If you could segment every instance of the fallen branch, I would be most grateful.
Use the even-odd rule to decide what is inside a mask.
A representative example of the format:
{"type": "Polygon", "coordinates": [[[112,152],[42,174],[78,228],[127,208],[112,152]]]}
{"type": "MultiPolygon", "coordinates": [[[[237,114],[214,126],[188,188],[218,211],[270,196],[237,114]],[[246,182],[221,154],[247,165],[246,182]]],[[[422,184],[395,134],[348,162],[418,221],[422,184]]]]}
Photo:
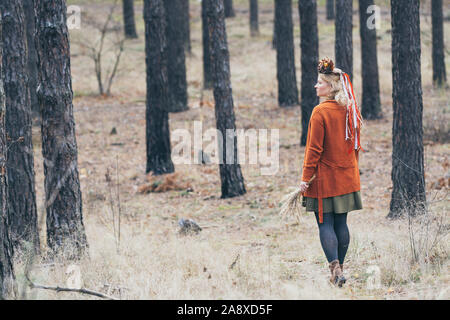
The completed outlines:
{"type": "Polygon", "coordinates": [[[70,288],[55,286],[57,287],[51,286],[47,286],[33,283],[27,276],[27,279],[29,283],[31,288],[50,290],[52,290],[58,292],[77,292],[83,294],[91,295],[110,300],[118,300],[118,299],[103,294],[98,292],[93,291],[88,289],[82,288],[76,289],[78,288],[70,288]]]}

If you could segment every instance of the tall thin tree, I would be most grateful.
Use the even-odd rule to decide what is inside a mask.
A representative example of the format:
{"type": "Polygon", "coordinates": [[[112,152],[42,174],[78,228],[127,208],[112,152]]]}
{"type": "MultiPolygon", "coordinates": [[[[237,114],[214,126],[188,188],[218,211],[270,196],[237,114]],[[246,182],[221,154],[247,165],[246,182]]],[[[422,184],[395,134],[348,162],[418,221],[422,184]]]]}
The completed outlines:
{"type": "Polygon", "coordinates": [[[169,91],[169,97],[168,112],[180,112],[188,109],[187,81],[186,76],[185,49],[184,18],[182,0],[164,0],[166,21],[167,20],[166,26],[167,62],[169,91]]]}
{"type": "Polygon", "coordinates": [[[125,37],[131,39],[139,38],[138,37],[136,30],[135,16],[134,11],[134,0],[123,0],[123,9],[124,29],[125,37]]]}
{"type": "MultiPolygon", "coordinates": [[[[272,49],[276,49],[276,11],[274,7],[273,20],[273,24],[272,41],[272,49]]],[[[275,0],[274,0],[275,2],[277,1],[275,0]]]]}
{"type": "Polygon", "coordinates": [[[211,40],[211,51],[213,67],[214,83],[215,114],[216,120],[216,126],[221,135],[222,139],[218,136],[219,150],[219,167],[221,182],[221,198],[226,198],[238,196],[246,193],[245,187],[240,165],[238,161],[235,119],[232,91],[230,76],[229,51],[228,51],[224,9],[222,0],[206,0],[208,4],[207,12],[209,29],[209,36],[211,40]]]}
{"type": "Polygon", "coordinates": [[[166,26],[167,22],[165,12],[163,0],[144,0],[144,8],[146,64],[147,97],[146,106],[146,135],[147,157],[146,173],[151,172],[156,175],[174,172],[174,166],[171,159],[171,151],[168,115],[169,91],[167,61],[166,26]]]}
{"type": "Polygon", "coordinates": [[[233,5],[233,0],[223,0],[225,8],[225,17],[227,18],[236,16],[235,15],[235,13],[233,5]]]}
{"type": "Polygon", "coordinates": [[[258,0],[249,0],[250,4],[250,8],[249,12],[250,12],[249,18],[250,22],[250,26],[251,36],[257,36],[259,33],[258,13],[258,0]]]}
{"type": "Polygon", "coordinates": [[[444,36],[443,13],[443,5],[442,0],[432,0],[432,53],[433,75],[433,81],[437,86],[442,86],[447,82],[446,75],[446,71],[444,43],[444,36]]]}
{"type": "Polygon", "coordinates": [[[335,4],[334,0],[327,0],[326,5],[326,16],[327,20],[333,20],[335,17],[335,12],[334,8],[335,4]]]}
{"type": "Polygon", "coordinates": [[[298,4],[300,21],[301,39],[301,98],[302,130],[300,142],[301,146],[305,146],[306,142],[308,127],[313,108],[319,103],[319,99],[316,93],[314,86],[317,80],[318,76],[317,64],[319,59],[319,44],[318,35],[317,12],[317,4],[316,0],[299,0],[298,4]]]}
{"type": "Polygon", "coordinates": [[[351,80],[353,75],[353,53],[352,30],[352,0],[336,0],[335,4],[336,6],[335,29],[335,56],[336,66],[341,69],[349,75],[351,80]]]}
{"type": "Polygon", "coordinates": [[[277,0],[275,3],[275,11],[276,48],[278,91],[278,101],[280,106],[283,107],[291,106],[299,104],[295,65],[295,56],[293,34],[292,5],[292,0],[277,0]]]}
{"type": "Polygon", "coordinates": [[[37,56],[36,49],[34,43],[35,21],[35,15],[33,1],[23,1],[23,6],[25,15],[26,25],[27,40],[28,58],[28,85],[30,93],[31,108],[33,117],[39,119],[40,117],[40,113],[38,101],[36,92],[37,88],[37,79],[38,75],[37,64],[37,56]]]}
{"type": "Polygon", "coordinates": [[[7,163],[8,177],[8,210],[11,232],[11,240],[15,248],[22,247],[23,241],[33,243],[35,250],[39,249],[39,240],[37,224],[37,216],[32,135],[32,124],[30,96],[28,89],[28,63],[26,29],[26,25],[22,1],[18,0],[1,0],[0,5],[0,11],[3,17],[3,62],[4,86],[8,111],[6,115],[6,128],[9,146],[7,163]]]}
{"type": "Polygon", "coordinates": [[[203,55],[203,89],[209,89],[213,88],[213,77],[211,57],[210,50],[210,43],[207,18],[207,7],[210,3],[206,0],[202,0],[201,6],[202,24],[202,33],[203,55]]]}
{"type": "MultiPolygon", "coordinates": [[[[14,299],[16,295],[14,286],[15,280],[14,269],[12,261],[13,251],[13,246],[10,240],[9,232],[8,215],[7,213],[8,209],[7,172],[7,149],[8,149],[6,136],[5,115],[6,114],[5,95],[3,83],[3,41],[0,41],[0,300],[7,299],[14,299]]],[[[3,39],[2,34],[2,16],[0,13],[0,39],[3,39]]]]}
{"type": "Polygon", "coordinates": [[[182,0],[183,12],[182,11],[183,17],[183,23],[184,27],[183,27],[185,43],[185,49],[187,53],[191,54],[191,39],[190,30],[190,5],[189,0],[182,0]]]}
{"type": "Polygon", "coordinates": [[[42,138],[42,151],[44,160],[45,188],[45,205],[47,213],[47,243],[52,252],[70,259],[77,259],[87,253],[88,247],[82,213],[82,197],[77,163],[78,153],[73,112],[73,97],[70,62],[70,47],[66,13],[67,11],[65,0],[48,0],[46,1],[35,1],[36,21],[36,34],[35,38],[38,57],[39,81],[38,98],[42,116],[41,134],[42,138]]]}
{"type": "Polygon", "coordinates": [[[403,0],[391,0],[392,49],[393,98],[392,161],[392,171],[391,175],[393,187],[388,218],[396,218],[406,212],[410,215],[414,215],[423,211],[426,198],[425,192],[423,138],[422,116],[423,110],[421,75],[420,18],[419,14],[420,0],[411,0],[406,7],[403,0]]]}
{"type": "Polygon", "coordinates": [[[375,24],[373,19],[371,19],[372,13],[369,9],[374,5],[374,0],[359,0],[360,31],[361,43],[361,59],[362,81],[362,117],[368,119],[376,119],[381,118],[380,90],[379,85],[378,60],[377,55],[377,40],[375,24]]]}

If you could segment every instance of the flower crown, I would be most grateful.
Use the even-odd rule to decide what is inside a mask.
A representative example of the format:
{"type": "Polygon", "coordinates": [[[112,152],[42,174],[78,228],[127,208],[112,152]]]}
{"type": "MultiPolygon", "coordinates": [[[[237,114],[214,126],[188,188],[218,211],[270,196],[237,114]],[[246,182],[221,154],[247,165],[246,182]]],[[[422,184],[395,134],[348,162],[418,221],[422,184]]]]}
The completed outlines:
{"type": "Polygon", "coordinates": [[[320,60],[318,66],[318,72],[324,74],[329,74],[333,73],[334,67],[334,62],[329,58],[327,57],[320,60]]]}

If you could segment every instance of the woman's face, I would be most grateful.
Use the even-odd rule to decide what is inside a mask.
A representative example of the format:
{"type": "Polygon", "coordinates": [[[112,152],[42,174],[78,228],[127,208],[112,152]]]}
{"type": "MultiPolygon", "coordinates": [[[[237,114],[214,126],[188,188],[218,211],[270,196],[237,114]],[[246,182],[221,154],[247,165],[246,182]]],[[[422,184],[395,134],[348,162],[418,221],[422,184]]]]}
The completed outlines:
{"type": "Polygon", "coordinates": [[[331,89],[331,88],[330,84],[325,81],[319,76],[318,77],[317,83],[315,86],[317,96],[322,97],[328,97],[330,93],[331,89]]]}

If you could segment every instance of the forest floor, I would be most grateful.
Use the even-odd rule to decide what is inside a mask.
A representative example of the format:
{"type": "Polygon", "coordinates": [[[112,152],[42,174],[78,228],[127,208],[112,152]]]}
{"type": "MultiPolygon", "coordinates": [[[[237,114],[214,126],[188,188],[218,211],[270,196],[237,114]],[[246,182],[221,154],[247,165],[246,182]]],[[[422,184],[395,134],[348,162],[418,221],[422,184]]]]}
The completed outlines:
{"type": "MultiPolygon", "coordinates": [[[[231,62],[233,94],[237,128],[258,129],[279,129],[279,168],[275,175],[261,175],[262,164],[241,164],[247,193],[241,197],[220,200],[221,191],[218,165],[175,164],[175,184],[190,184],[192,191],[186,189],[143,194],[138,189],[146,184],[145,109],[145,37],[142,16],[142,1],[134,1],[139,39],[127,41],[118,77],[114,83],[111,97],[98,97],[93,63],[74,41],[71,46],[74,102],[84,220],[89,244],[90,258],[77,263],[52,264],[36,259],[30,275],[35,283],[64,286],[79,272],[84,287],[123,299],[449,299],[449,237],[443,237],[432,245],[440,227],[449,225],[449,203],[450,143],[434,143],[435,138],[448,136],[450,112],[448,89],[434,89],[431,82],[431,19],[425,7],[421,22],[426,188],[432,218],[428,228],[416,221],[386,219],[392,190],[391,171],[392,93],[390,15],[386,1],[381,1],[381,26],[377,33],[383,120],[365,121],[362,138],[363,151],[360,155],[361,187],[364,209],[348,213],[351,240],[344,271],[348,279],[343,288],[335,288],[328,283],[329,274],[328,265],[320,245],[317,226],[313,213],[305,213],[300,221],[280,219],[279,212],[280,200],[300,183],[304,147],[300,147],[301,121],[300,107],[282,108],[277,106],[276,54],[272,47],[273,14],[271,1],[260,1],[260,36],[251,38],[249,33],[247,1],[235,1],[236,17],[226,21],[231,62]],[[198,235],[183,236],[178,234],[180,218],[193,218],[203,229],[198,235]],[[117,233],[120,202],[120,241],[117,233]],[[419,262],[412,260],[414,246],[419,262]],[[107,172],[112,180],[109,184],[106,179],[107,172]]],[[[193,134],[194,121],[202,121],[203,132],[215,127],[214,100],[211,91],[202,91],[202,53],[200,3],[191,0],[191,25],[192,55],[187,58],[190,110],[170,115],[170,130],[187,129],[193,134]]],[[[42,250],[46,248],[43,170],[39,127],[34,127],[34,142],[36,181],[42,250]]],[[[320,56],[334,57],[334,21],[326,21],[323,1],[319,3],[320,56]]],[[[82,299],[95,297],[25,288],[23,282],[19,288],[23,297],[30,299],[82,299]]],[[[353,32],[354,50],[354,83],[356,94],[361,101],[359,21],[355,11],[353,32]]],[[[107,11],[107,1],[69,1],[69,4],[81,4],[83,10],[103,20],[107,11]]],[[[298,88],[301,80],[298,11],[295,5],[293,12],[298,88]]],[[[71,39],[93,40],[98,35],[81,20],[81,30],[71,30],[71,39]]],[[[17,279],[23,280],[23,263],[17,262],[17,279]]],[[[450,20],[445,20],[445,33],[450,35],[450,20]]],[[[447,54],[445,63],[450,71],[450,60],[447,54]]],[[[115,19],[122,19],[118,8],[115,19]]]]}

